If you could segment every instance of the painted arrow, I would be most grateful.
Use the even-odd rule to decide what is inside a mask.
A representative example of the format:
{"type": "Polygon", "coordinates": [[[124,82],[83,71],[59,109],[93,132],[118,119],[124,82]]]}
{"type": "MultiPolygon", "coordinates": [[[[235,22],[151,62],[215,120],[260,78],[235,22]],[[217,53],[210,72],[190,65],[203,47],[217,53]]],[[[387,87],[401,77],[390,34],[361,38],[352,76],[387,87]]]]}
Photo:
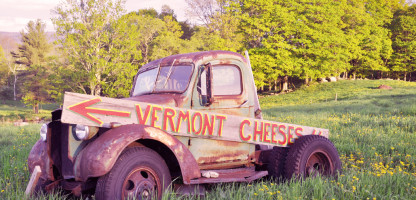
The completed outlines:
{"type": "Polygon", "coordinates": [[[95,104],[99,103],[102,101],[100,97],[88,100],[69,106],[68,109],[100,125],[100,126],[104,123],[100,119],[92,115],[91,114],[91,113],[103,115],[109,115],[123,117],[130,117],[130,112],[113,110],[96,108],[89,107],[95,104]]]}

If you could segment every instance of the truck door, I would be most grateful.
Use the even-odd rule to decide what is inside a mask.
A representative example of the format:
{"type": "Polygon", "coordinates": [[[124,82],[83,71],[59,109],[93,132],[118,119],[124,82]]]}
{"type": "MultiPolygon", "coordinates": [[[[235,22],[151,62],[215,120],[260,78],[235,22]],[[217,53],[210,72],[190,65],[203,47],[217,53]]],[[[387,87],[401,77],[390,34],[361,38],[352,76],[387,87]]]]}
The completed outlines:
{"type": "Polygon", "coordinates": [[[248,112],[253,108],[249,101],[248,95],[245,89],[245,85],[243,81],[243,75],[240,66],[235,64],[215,64],[215,62],[211,62],[199,68],[196,90],[194,92],[192,106],[193,109],[240,116],[253,117],[252,112],[248,112]],[[212,86],[212,97],[209,103],[207,100],[207,85],[206,75],[209,64],[212,68],[211,88],[212,86]]]}
{"type": "MultiPolygon", "coordinates": [[[[192,95],[192,109],[225,114],[252,117],[249,112],[254,108],[250,104],[247,92],[245,90],[245,85],[243,81],[243,73],[238,63],[226,62],[212,61],[200,66],[198,72],[197,82],[192,95]],[[209,88],[209,84],[212,89],[211,99],[208,99],[209,88]],[[212,74],[208,78],[211,83],[207,82],[207,73],[212,74]],[[211,73],[207,71],[211,67],[211,73]]],[[[190,150],[193,154],[201,168],[202,169],[217,169],[231,168],[250,164],[250,154],[254,152],[254,145],[238,142],[234,142],[200,138],[190,138],[190,150]]],[[[223,133],[226,134],[239,134],[237,129],[235,133],[223,133]]]]}

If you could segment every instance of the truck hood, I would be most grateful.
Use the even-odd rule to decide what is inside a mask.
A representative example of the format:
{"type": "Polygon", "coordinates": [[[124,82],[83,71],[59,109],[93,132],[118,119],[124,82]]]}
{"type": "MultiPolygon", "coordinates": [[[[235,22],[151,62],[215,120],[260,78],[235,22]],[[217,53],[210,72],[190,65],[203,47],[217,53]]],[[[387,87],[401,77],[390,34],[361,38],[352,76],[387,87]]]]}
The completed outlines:
{"type": "Polygon", "coordinates": [[[184,103],[188,100],[185,97],[179,94],[147,94],[149,95],[144,95],[126,98],[124,99],[127,100],[142,102],[156,104],[172,107],[183,107],[184,103]]]}

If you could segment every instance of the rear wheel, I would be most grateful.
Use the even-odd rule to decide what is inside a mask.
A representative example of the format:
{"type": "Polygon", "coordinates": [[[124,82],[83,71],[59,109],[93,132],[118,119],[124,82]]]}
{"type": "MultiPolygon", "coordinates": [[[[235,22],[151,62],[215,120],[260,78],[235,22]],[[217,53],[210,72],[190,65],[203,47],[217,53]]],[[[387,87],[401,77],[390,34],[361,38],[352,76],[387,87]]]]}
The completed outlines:
{"type": "Polygon", "coordinates": [[[167,188],[171,181],[169,170],[164,160],[154,151],[145,147],[135,147],[126,149],[120,156],[110,172],[98,180],[95,194],[96,199],[105,200],[115,199],[119,200],[124,199],[161,199],[163,193],[167,188]]]}
{"type": "Polygon", "coordinates": [[[289,148],[283,147],[273,147],[269,157],[268,171],[270,176],[275,179],[283,179],[284,177],[284,171],[285,163],[287,155],[289,148]]]}
{"type": "Polygon", "coordinates": [[[341,162],[337,151],[335,147],[330,140],[324,137],[315,135],[309,135],[307,136],[303,136],[296,140],[294,144],[291,146],[287,157],[288,159],[285,166],[285,174],[286,178],[297,177],[295,178],[314,176],[318,174],[325,176],[336,176],[341,169],[341,162]]]}

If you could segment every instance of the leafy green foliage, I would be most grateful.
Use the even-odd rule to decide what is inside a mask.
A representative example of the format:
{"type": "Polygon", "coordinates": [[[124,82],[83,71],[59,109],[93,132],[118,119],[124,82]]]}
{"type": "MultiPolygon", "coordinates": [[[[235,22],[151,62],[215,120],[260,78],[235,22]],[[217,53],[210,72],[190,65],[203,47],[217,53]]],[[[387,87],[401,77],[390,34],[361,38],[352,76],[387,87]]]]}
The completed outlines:
{"type": "MultiPolygon", "coordinates": [[[[416,9],[416,4],[406,9],[398,10],[395,14],[395,16],[391,24],[393,45],[395,52],[390,63],[391,65],[391,70],[397,72],[401,72],[405,73],[412,72],[416,70],[416,63],[414,58],[416,57],[416,9]]],[[[404,77],[406,78],[406,74],[404,77]]]]}
{"type": "Polygon", "coordinates": [[[45,24],[39,19],[35,21],[31,21],[26,25],[27,32],[21,31],[21,40],[22,44],[18,48],[18,52],[11,52],[14,58],[16,58],[16,64],[22,64],[28,67],[35,65],[44,64],[47,58],[47,55],[50,51],[52,46],[49,44],[48,39],[45,32],[45,24]]]}
{"type": "Polygon", "coordinates": [[[21,32],[22,44],[18,48],[18,52],[12,52],[13,57],[16,59],[14,64],[25,65],[24,74],[25,74],[22,89],[24,94],[23,97],[23,102],[27,105],[33,106],[33,112],[37,114],[39,111],[39,104],[49,100],[49,95],[48,90],[50,89],[48,79],[48,78],[51,73],[46,66],[50,60],[47,56],[51,49],[51,46],[48,41],[45,31],[45,24],[39,20],[35,21],[30,21],[26,28],[27,32],[21,32]]]}
{"type": "Polygon", "coordinates": [[[71,0],[63,3],[56,8],[57,17],[52,20],[57,28],[58,42],[64,55],[66,55],[68,66],[72,68],[71,79],[73,84],[72,88],[76,91],[82,91],[94,95],[100,95],[102,94],[114,97],[126,96],[129,90],[123,86],[130,83],[121,83],[113,80],[131,80],[138,68],[137,64],[135,64],[140,57],[140,51],[136,48],[139,36],[126,21],[120,18],[124,10],[122,6],[122,1],[101,0],[97,1],[92,0],[84,1],[71,0]]]}
{"type": "Polygon", "coordinates": [[[0,89],[5,86],[9,75],[7,66],[6,62],[6,58],[4,52],[4,51],[1,45],[0,46],[0,89]]]}

